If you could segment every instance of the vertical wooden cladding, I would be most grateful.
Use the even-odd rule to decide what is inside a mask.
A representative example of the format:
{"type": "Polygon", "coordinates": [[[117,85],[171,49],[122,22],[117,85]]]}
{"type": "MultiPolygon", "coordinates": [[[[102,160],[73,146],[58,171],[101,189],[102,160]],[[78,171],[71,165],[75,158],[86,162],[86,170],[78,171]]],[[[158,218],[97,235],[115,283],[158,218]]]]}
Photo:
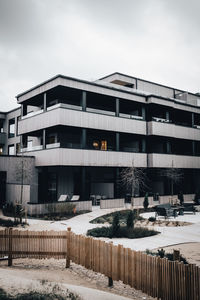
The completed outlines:
{"type": "Polygon", "coordinates": [[[42,259],[43,258],[57,258],[55,259],[67,258],[75,263],[102,274],[115,280],[119,280],[137,289],[141,290],[151,296],[159,298],[163,300],[200,300],[200,268],[194,265],[186,265],[177,261],[172,262],[167,260],[145,254],[141,252],[137,252],[119,245],[114,245],[110,243],[81,235],[77,235],[69,231],[62,231],[58,232],[52,231],[43,231],[39,232],[31,231],[21,231],[14,229],[5,229],[0,232],[0,257],[8,255],[10,259],[17,257],[26,257],[42,259]]]}

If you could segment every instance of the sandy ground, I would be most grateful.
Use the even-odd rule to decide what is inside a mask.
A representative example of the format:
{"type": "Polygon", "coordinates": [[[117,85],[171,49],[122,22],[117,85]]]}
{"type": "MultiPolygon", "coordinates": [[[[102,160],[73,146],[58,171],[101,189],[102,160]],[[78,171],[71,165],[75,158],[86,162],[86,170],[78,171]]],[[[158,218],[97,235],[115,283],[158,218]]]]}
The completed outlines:
{"type": "Polygon", "coordinates": [[[179,250],[181,255],[185,257],[189,263],[194,264],[195,264],[200,267],[200,243],[186,243],[184,244],[180,244],[172,246],[164,247],[162,248],[166,251],[164,252],[168,252],[170,253],[174,251],[172,250],[179,250]]]}
{"type": "MultiPolygon", "coordinates": [[[[51,259],[47,260],[23,259],[14,259],[12,268],[7,266],[7,261],[0,261],[0,287],[13,294],[20,293],[29,290],[41,290],[45,288],[51,289],[59,284],[59,289],[69,288],[69,290],[78,291],[78,294],[82,296],[80,292],[83,290],[84,297],[88,288],[93,289],[93,299],[97,300],[100,299],[124,299],[125,296],[129,299],[136,299],[140,300],[144,299],[151,300],[153,298],[122,283],[122,282],[114,281],[114,286],[111,288],[108,287],[108,278],[101,274],[88,270],[81,266],[72,263],[69,269],[65,269],[65,260],[57,260],[51,259]],[[71,285],[80,287],[74,289],[71,285]],[[107,294],[108,292],[112,295],[107,294]],[[118,298],[117,295],[121,296],[118,298]]],[[[89,295],[82,299],[90,300],[89,295]]]]}

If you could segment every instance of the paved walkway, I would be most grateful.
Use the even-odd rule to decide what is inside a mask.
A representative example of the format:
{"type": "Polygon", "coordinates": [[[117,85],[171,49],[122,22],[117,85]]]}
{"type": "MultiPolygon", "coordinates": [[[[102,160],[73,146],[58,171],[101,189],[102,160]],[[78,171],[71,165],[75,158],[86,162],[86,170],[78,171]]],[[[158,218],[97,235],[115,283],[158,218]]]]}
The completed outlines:
{"type": "MultiPolygon", "coordinates": [[[[191,222],[192,225],[176,227],[152,227],[156,230],[160,231],[161,233],[155,236],[147,237],[148,238],[133,239],[117,238],[111,239],[115,245],[120,244],[124,246],[135,250],[139,250],[143,251],[147,249],[155,249],[159,247],[163,247],[183,243],[200,242],[200,212],[197,212],[195,215],[191,214],[187,214],[183,216],[178,216],[175,220],[178,221],[184,221],[191,222]]],[[[93,211],[86,214],[80,215],[68,220],[64,221],[48,221],[32,219],[28,219],[28,223],[30,224],[30,230],[65,230],[69,227],[77,234],[86,234],[87,230],[92,228],[104,226],[100,224],[92,224],[88,222],[94,219],[105,214],[107,214],[121,209],[101,209],[98,207],[93,207],[93,211]]],[[[154,213],[147,213],[142,215],[145,217],[154,216],[154,213]]],[[[172,217],[171,220],[174,220],[172,217]]],[[[106,240],[110,239],[103,239],[106,240]]]]}

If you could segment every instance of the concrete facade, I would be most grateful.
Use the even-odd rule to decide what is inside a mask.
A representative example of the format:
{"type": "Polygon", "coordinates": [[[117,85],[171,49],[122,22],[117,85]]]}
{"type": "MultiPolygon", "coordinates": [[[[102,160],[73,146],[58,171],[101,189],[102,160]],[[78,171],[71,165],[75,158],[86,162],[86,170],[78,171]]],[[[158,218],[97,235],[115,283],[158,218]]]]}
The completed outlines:
{"type": "MultiPolygon", "coordinates": [[[[170,193],[170,180],[161,175],[163,170],[174,168],[181,171],[184,177],[175,187],[175,193],[182,189],[185,194],[194,194],[200,186],[200,116],[199,95],[180,90],[119,73],[115,73],[93,82],[58,75],[17,96],[17,102],[22,107],[7,113],[0,113],[1,130],[0,135],[0,145],[2,153],[35,157],[34,162],[30,167],[35,170],[34,188],[30,183],[30,190],[25,186],[24,193],[32,195],[34,189],[34,197],[27,196],[27,202],[38,202],[46,203],[58,201],[59,197],[64,194],[70,196],[79,194],[82,200],[89,200],[90,196],[94,194],[107,198],[119,199],[129,192],[120,185],[120,173],[123,168],[135,166],[146,170],[149,180],[147,191],[153,194],[158,193],[164,196],[170,193]]],[[[15,195],[19,194],[19,188],[9,185],[7,192],[8,201],[15,195]]],[[[146,192],[138,189],[135,196],[141,196],[146,192]]],[[[6,165],[8,176],[11,163],[6,165]]],[[[18,159],[13,157],[13,161],[18,159]]]]}

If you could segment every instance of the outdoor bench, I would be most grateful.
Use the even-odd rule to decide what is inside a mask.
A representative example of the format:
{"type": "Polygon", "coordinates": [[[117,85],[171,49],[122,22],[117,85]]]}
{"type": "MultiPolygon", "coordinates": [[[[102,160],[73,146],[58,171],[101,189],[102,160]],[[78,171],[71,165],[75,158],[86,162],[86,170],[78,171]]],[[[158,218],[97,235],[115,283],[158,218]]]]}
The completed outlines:
{"type": "Polygon", "coordinates": [[[176,217],[177,215],[177,210],[178,212],[177,208],[172,208],[170,204],[168,203],[166,204],[161,204],[154,207],[156,214],[156,216],[164,216],[166,218],[173,217],[171,216],[176,217]]]}

